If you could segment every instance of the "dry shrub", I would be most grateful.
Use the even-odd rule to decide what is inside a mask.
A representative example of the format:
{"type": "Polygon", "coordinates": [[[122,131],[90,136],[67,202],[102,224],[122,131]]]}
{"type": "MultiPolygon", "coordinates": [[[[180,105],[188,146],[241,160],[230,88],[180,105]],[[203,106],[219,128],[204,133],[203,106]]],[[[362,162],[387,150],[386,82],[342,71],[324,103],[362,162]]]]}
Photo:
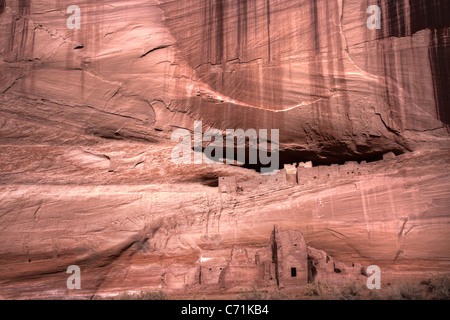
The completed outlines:
{"type": "Polygon", "coordinates": [[[261,291],[254,287],[253,287],[249,290],[241,290],[241,292],[239,296],[238,295],[237,300],[267,300],[268,296],[266,292],[261,291]]]}
{"type": "Polygon", "coordinates": [[[134,294],[127,293],[123,293],[116,297],[114,300],[169,300],[169,298],[167,294],[163,291],[141,291],[140,293],[134,294]]]}
{"type": "Polygon", "coordinates": [[[450,277],[449,275],[446,275],[442,276],[433,276],[427,280],[421,283],[424,285],[428,285],[428,291],[431,299],[440,300],[450,300],[450,277]]]}
{"type": "Polygon", "coordinates": [[[367,292],[367,290],[368,290],[366,285],[359,282],[353,281],[351,281],[344,284],[340,293],[341,297],[341,299],[348,300],[355,300],[362,299],[367,292]]]}
{"type": "Polygon", "coordinates": [[[307,296],[320,298],[325,299],[337,299],[340,297],[337,293],[337,289],[335,286],[318,281],[317,282],[313,282],[308,284],[305,288],[304,291],[304,295],[307,296]]]}
{"type": "Polygon", "coordinates": [[[419,283],[407,281],[400,281],[390,286],[386,296],[390,300],[422,300],[426,298],[426,291],[424,286],[419,283]]]}

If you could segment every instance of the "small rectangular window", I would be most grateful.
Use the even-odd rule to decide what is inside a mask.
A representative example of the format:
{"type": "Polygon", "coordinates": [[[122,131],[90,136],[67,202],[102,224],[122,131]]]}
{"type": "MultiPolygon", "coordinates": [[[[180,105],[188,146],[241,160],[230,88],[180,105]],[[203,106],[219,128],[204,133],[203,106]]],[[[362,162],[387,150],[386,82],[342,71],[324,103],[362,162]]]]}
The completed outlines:
{"type": "Polygon", "coordinates": [[[291,268],[291,277],[296,277],[297,275],[296,268],[291,268]]]}

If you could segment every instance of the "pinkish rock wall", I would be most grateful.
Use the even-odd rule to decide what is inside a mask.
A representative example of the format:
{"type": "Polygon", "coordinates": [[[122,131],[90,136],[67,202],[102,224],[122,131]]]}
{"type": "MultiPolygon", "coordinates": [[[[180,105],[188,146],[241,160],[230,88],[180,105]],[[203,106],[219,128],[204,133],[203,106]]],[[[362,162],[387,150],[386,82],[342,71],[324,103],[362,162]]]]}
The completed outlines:
{"type": "MultiPolygon", "coordinates": [[[[108,295],[131,289],[188,290],[192,284],[219,285],[222,272],[228,265],[232,247],[246,248],[252,264],[257,250],[265,247],[274,224],[282,230],[300,231],[310,245],[347,264],[379,264],[382,268],[427,273],[431,270],[447,271],[450,258],[449,235],[449,74],[449,2],[444,0],[361,1],[357,0],[298,0],[76,1],[81,11],[81,29],[68,29],[68,3],[61,1],[0,0],[0,259],[0,298],[62,297],[108,295]],[[172,147],[171,134],[177,128],[193,129],[194,120],[202,120],[206,129],[280,129],[280,166],[312,161],[311,168],[300,168],[297,179],[284,173],[263,178],[250,167],[205,165],[175,165],[170,161],[172,147]],[[83,274],[82,291],[72,292],[66,287],[67,265],[79,265],[83,274]],[[367,29],[367,7],[373,3],[381,7],[381,30],[367,29]],[[209,274],[208,259],[201,268],[198,259],[209,256],[219,261],[209,274]],[[317,173],[318,182],[303,184],[302,179],[310,172],[317,173]],[[218,177],[236,177],[236,190],[232,181],[224,188],[218,177]],[[386,152],[394,152],[397,157],[380,161],[386,152]]],[[[274,284],[275,267],[264,250],[260,255],[257,273],[263,284],[274,284]]],[[[234,283],[237,272],[224,275],[224,283],[234,283]]],[[[314,255],[320,267],[320,255],[314,255]]]]}
{"type": "Polygon", "coordinates": [[[274,128],[280,130],[282,148],[290,151],[283,157],[304,157],[327,162],[357,159],[379,155],[386,151],[403,152],[423,145],[423,139],[430,141],[447,134],[446,89],[449,79],[447,56],[448,9],[445,1],[400,1],[397,7],[392,0],[380,2],[382,10],[382,29],[369,31],[367,25],[369,1],[250,1],[139,1],[129,5],[126,1],[97,2],[78,1],[83,20],[81,29],[67,29],[67,5],[57,1],[12,1],[5,1],[0,20],[2,67],[1,89],[3,110],[12,116],[21,113],[48,124],[58,124],[69,132],[90,134],[117,139],[131,138],[155,141],[167,136],[173,126],[191,128],[192,117],[204,120],[205,124],[224,128],[274,128]]]}

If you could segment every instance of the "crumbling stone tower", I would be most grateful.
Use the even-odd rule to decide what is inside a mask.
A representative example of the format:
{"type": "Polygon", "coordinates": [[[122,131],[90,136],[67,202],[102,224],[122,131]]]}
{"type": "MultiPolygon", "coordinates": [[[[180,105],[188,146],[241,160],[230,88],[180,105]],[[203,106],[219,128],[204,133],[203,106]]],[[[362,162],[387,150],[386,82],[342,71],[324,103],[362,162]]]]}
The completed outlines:
{"type": "Polygon", "coordinates": [[[301,232],[289,230],[290,231],[279,231],[275,225],[271,240],[272,246],[273,261],[276,267],[276,276],[279,289],[281,289],[287,286],[293,286],[304,285],[308,283],[308,259],[306,243],[301,233],[301,232]]]}

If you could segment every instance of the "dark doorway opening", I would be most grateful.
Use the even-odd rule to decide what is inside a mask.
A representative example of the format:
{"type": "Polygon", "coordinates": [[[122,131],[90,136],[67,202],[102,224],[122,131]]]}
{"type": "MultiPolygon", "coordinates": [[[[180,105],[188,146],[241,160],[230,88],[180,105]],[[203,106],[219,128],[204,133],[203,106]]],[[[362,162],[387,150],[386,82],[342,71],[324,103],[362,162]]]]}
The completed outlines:
{"type": "Polygon", "coordinates": [[[296,268],[291,268],[291,277],[296,277],[297,275],[297,273],[296,268]]]}

